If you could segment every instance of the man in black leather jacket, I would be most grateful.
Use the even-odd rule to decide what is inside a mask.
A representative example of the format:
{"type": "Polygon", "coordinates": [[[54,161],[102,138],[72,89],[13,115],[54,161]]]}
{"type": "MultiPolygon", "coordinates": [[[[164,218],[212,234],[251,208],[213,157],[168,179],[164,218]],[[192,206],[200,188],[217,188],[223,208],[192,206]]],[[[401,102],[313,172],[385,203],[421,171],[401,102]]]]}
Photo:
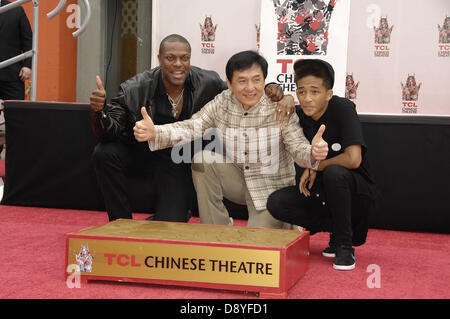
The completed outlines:
{"type": "MultiPolygon", "coordinates": [[[[132,218],[132,208],[127,191],[126,176],[133,171],[139,174],[143,171],[153,180],[152,184],[156,185],[153,199],[154,211],[153,220],[184,222],[189,220],[189,212],[193,207],[196,197],[191,174],[190,163],[173,163],[171,156],[171,149],[151,152],[147,143],[139,143],[134,139],[133,130],[135,122],[143,119],[140,110],[143,105],[156,124],[166,124],[188,119],[215,96],[228,87],[216,72],[201,69],[190,65],[191,48],[189,42],[181,35],[171,35],[162,40],[158,57],[160,66],[141,73],[121,84],[118,96],[112,99],[110,104],[105,104],[106,94],[100,78],[97,76],[97,89],[91,94],[92,124],[93,130],[99,141],[93,153],[94,166],[100,188],[104,197],[106,209],[110,220],[121,218],[132,218]]],[[[267,92],[273,91],[272,99],[279,101],[283,93],[268,87],[267,92]]]]}

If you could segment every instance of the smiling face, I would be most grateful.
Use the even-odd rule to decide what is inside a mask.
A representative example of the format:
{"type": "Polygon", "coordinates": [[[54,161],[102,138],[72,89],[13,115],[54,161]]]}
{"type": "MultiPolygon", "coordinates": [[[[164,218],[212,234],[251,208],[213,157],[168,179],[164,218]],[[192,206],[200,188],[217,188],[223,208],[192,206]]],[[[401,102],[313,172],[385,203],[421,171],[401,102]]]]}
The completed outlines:
{"type": "Polygon", "coordinates": [[[323,79],[312,75],[308,75],[299,79],[297,82],[297,89],[296,93],[299,100],[300,106],[305,114],[305,115],[309,116],[315,120],[318,120],[325,112],[328,106],[328,101],[332,98],[333,94],[332,90],[325,87],[323,79]]]}
{"type": "Polygon", "coordinates": [[[251,67],[241,70],[235,70],[232,77],[231,82],[227,80],[228,87],[233,93],[237,99],[243,106],[244,109],[247,110],[251,107],[257,104],[263,95],[264,91],[265,81],[263,72],[260,65],[255,62],[251,67]]]}
{"type": "Polygon", "coordinates": [[[167,90],[168,86],[171,87],[183,87],[187,77],[188,77],[190,70],[190,63],[191,51],[189,46],[187,43],[179,42],[165,42],[163,49],[158,57],[160,66],[162,70],[163,81],[167,90]]]}

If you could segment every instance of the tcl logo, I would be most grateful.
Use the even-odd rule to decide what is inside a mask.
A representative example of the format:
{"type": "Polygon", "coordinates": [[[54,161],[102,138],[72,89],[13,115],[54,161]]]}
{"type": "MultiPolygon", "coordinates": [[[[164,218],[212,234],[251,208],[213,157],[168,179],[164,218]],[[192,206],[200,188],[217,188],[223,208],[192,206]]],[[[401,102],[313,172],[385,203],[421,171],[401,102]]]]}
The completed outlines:
{"type": "Polygon", "coordinates": [[[136,264],[136,259],[134,255],[120,254],[118,255],[109,253],[105,253],[104,255],[108,260],[108,265],[111,265],[116,264],[120,266],[122,266],[141,267],[141,264],[137,263],[136,264]]]}

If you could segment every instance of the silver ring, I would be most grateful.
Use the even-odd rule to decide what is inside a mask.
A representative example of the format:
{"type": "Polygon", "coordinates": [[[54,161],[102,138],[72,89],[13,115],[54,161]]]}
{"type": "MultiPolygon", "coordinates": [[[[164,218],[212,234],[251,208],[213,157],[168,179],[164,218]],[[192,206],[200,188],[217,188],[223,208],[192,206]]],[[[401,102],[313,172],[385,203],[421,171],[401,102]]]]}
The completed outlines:
{"type": "Polygon", "coordinates": [[[288,111],[287,114],[288,116],[290,113],[290,111],[288,111]]]}
{"type": "Polygon", "coordinates": [[[280,109],[278,109],[278,112],[281,113],[283,111],[280,109]]]}

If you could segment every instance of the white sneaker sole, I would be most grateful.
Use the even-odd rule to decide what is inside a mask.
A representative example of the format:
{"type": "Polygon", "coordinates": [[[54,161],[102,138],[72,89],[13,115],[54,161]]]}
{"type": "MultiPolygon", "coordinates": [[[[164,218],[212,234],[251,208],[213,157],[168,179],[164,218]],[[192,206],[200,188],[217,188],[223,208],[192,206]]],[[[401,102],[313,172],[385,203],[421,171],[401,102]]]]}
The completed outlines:
{"type": "Polygon", "coordinates": [[[331,258],[335,258],[335,253],[328,253],[322,252],[322,254],[324,257],[331,258]]]}
{"type": "Polygon", "coordinates": [[[355,262],[353,265],[349,265],[343,266],[345,265],[339,265],[333,264],[333,268],[337,270],[353,270],[355,268],[356,264],[355,262]]]}

